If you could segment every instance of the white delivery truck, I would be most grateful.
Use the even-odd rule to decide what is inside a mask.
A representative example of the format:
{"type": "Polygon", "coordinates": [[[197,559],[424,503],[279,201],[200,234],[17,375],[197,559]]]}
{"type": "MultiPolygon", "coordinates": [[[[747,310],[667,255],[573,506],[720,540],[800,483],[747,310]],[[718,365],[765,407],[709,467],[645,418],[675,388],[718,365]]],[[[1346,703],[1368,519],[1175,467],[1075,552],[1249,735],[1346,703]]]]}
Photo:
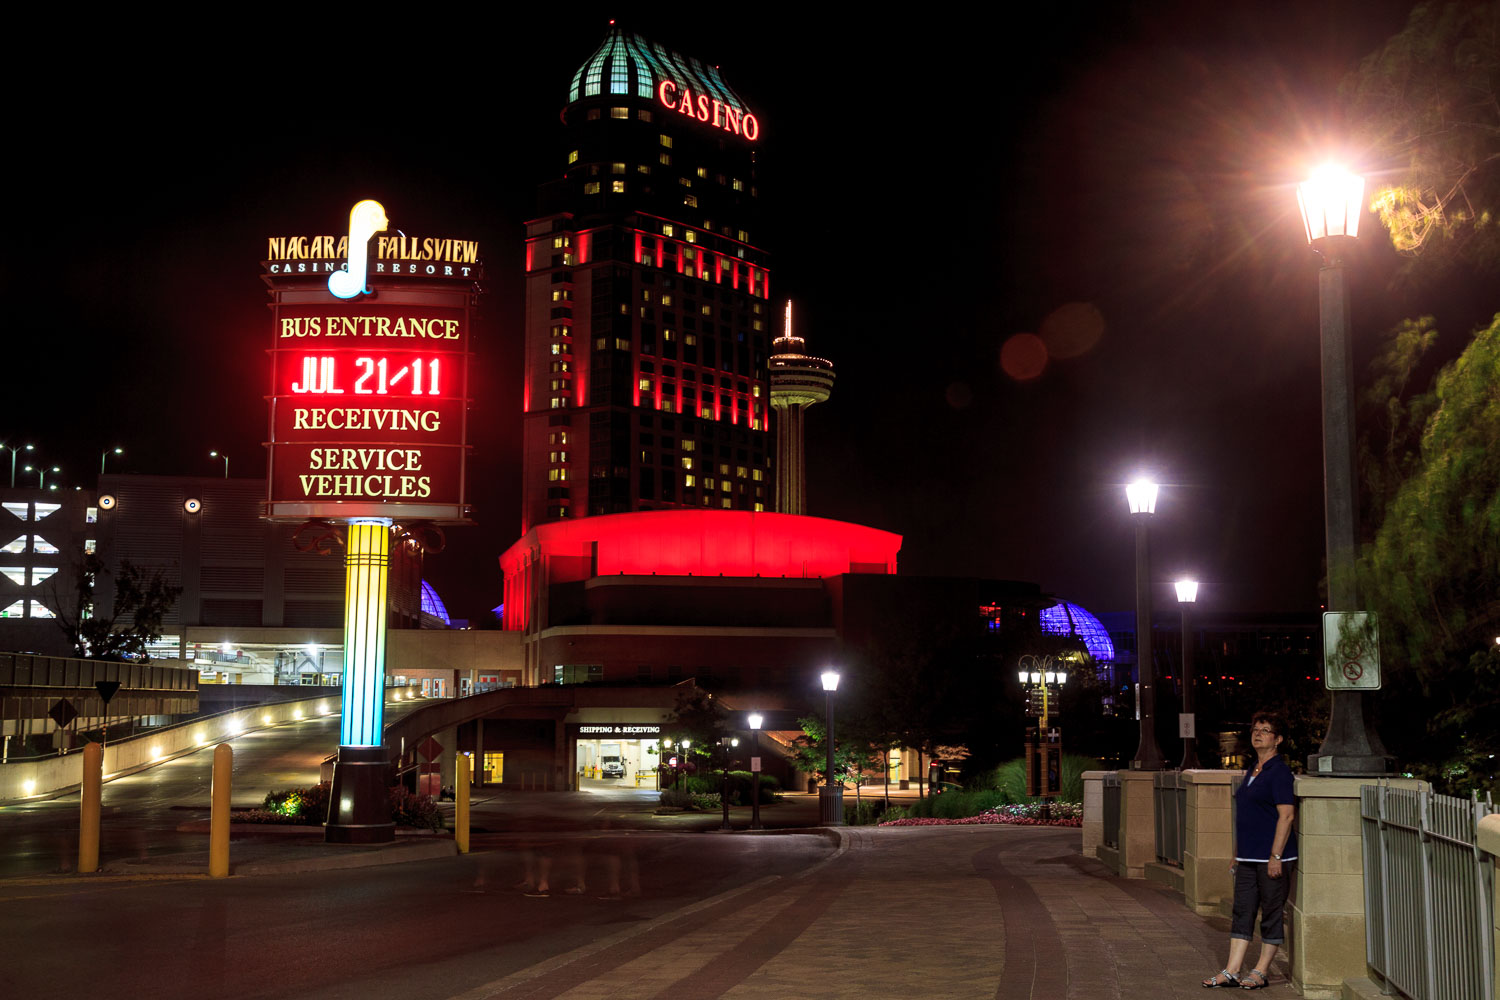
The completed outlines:
{"type": "Polygon", "coordinates": [[[625,777],[625,771],[620,744],[616,743],[602,743],[600,749],[601,771],[601,778],[621,778],[625,777]]]}

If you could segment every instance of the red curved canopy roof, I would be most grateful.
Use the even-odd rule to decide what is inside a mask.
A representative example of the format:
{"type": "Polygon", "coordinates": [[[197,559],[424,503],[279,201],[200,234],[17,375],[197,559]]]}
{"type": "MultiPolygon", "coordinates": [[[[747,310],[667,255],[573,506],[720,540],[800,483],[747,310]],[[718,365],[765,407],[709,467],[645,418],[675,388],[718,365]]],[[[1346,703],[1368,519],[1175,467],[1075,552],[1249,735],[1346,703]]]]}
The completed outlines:
{"type": "Polygon", "coordinates": [[[596,575],[693,575],[751,577],[825,577],[851,572],[894,573],[903,536],[866,526],[821,518],[776,513],[684,508],[586,517],[537,525],[499,557],[502,570],[508,577],[539,557],[552,563],[549,578],[554,582],[596,575]],[[573,571],[556,557],[582,558],[573,571]],[[595,542],[597,546],[597,569],[592,568],[595,542]]]}

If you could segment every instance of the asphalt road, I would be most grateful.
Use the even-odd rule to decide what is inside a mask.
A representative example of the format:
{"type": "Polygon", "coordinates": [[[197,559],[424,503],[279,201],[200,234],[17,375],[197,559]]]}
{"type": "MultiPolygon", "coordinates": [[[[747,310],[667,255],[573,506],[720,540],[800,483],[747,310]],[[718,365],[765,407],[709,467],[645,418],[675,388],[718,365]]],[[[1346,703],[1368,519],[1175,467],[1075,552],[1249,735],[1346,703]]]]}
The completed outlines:
{"type": "Polygon", "coordinates": [[[44,876],[0,880],[0,966],[6,969],[6,995],[21,997],[160,998],[401,998],[454,996],[716,894],[774,876],[796,873],[831,854],[831,842],[818,835],[727,836],[630,832],[545,836],[490,836],[476,853],[449,859],[348,870],[219,880],[164,876],[44,876]],[[529,895],[519,886],[546,869],[550,877],[549,895],[529,895]]]}

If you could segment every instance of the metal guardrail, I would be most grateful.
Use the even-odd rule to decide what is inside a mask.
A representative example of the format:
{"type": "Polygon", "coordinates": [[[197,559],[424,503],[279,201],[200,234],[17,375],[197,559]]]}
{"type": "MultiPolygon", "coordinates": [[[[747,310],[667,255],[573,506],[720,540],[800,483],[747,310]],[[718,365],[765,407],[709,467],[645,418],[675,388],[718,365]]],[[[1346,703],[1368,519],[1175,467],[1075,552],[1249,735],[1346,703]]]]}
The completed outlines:
{"type": "Polygon", "coordinates": [[[1387,994],[1392,987],[1413,1000],[1494,1000],[1493,890],[1494,860],[1476,846],[1478,820],[1494,811],[1492,800],[1464,799],[1433,794],[1425,787],[1418,790],[1392,788],[1383,784],[1361,787],[1362,840],[1368,965],[1385,981],[1387,994]]]}
{"type": "Polygon", "coordinates": [[[1187,788],[1179,771],[1160,771],[1154,776],[1153,801],[1155,816],[1155,848],[1158,862],[1182,868],[1183,862],[1186,816],[1187,788]]]}
{"type": "Polygon", "coordinates": [[[139,661],[115,661],[69,658],[17,653],[0,653],[0,687],[65,688],[91,688],[99,681],[118,681],[122,691],[196,691],[198,687],[198,670],[169,667],[139,661]]]}
{"type": "Polygon", "coordinates": [[[1120,813],[1121,809],[1121,792],[1118,772],[1107,772],[1102,779],[1103,807],[1103,822],[1102,841],[1105,846],[1117,850],[1119,846],[1120,813]]]}

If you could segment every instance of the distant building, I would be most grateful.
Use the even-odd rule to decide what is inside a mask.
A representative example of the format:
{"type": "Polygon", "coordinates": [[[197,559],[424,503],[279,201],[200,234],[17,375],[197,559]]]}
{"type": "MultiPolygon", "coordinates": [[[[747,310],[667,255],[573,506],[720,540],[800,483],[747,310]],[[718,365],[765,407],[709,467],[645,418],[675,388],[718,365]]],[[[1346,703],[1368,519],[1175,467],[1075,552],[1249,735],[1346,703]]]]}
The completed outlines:
{"type": "Polygon", "coordinates": [[[98,535],[98,512],[93,492],[77,490],[0,489],[0,650],[33,652],[49,655],[69,656],[75,653],[56,616],[75,614],[78,574],[83,555],[94,550],[98,535]]]}

